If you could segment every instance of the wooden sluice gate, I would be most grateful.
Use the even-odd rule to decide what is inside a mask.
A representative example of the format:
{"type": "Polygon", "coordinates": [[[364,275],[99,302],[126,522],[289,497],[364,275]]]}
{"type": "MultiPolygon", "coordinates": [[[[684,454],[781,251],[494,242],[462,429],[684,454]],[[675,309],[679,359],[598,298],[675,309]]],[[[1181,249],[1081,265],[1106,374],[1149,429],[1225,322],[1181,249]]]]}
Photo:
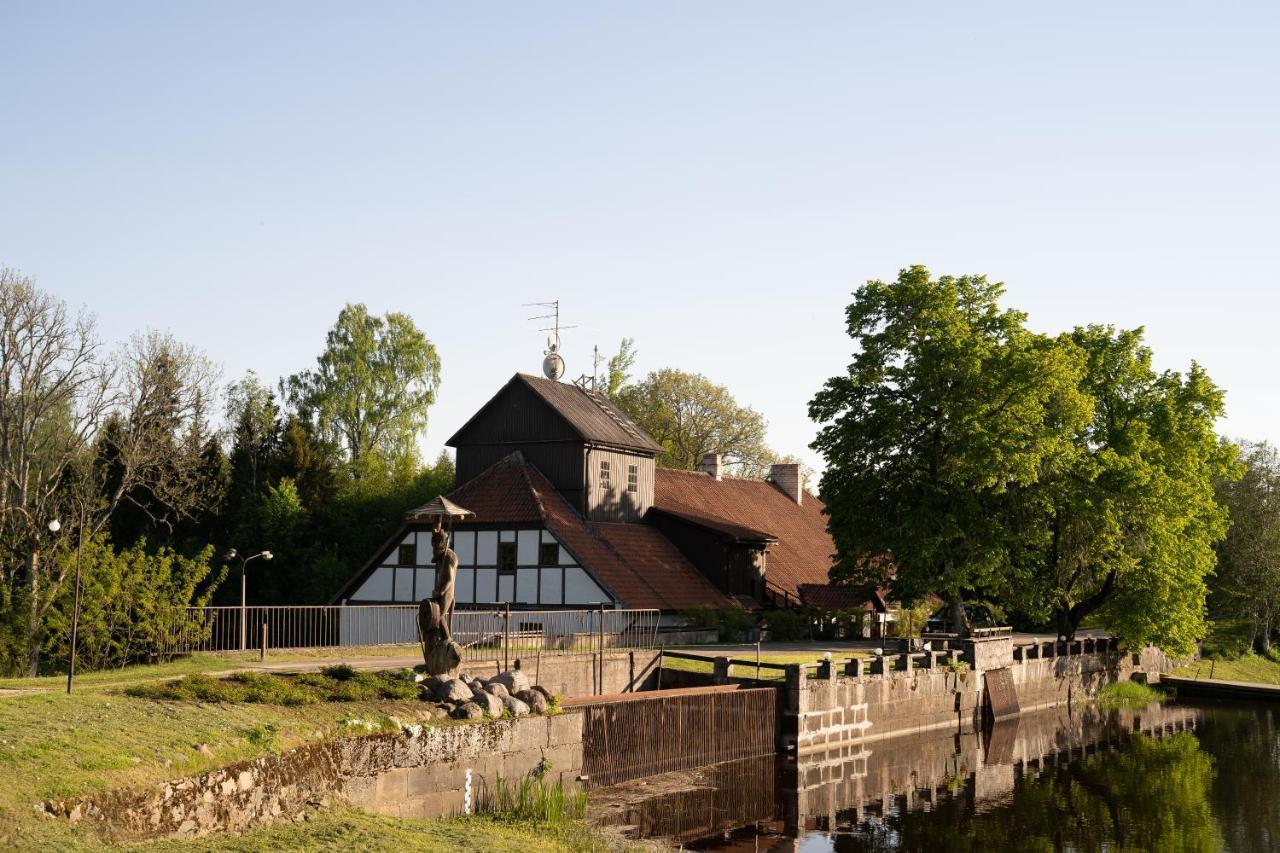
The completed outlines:
{"type": "Polygon", "coordinates": [[[565,709],[583,713],[583,770],[588,787],[595,788],[658,774],[773,754],[777,747],[777,736],[779,692],[776,688],[741,688],[731,685],[623,694],[577,699],[565,703],[565,709]]]}

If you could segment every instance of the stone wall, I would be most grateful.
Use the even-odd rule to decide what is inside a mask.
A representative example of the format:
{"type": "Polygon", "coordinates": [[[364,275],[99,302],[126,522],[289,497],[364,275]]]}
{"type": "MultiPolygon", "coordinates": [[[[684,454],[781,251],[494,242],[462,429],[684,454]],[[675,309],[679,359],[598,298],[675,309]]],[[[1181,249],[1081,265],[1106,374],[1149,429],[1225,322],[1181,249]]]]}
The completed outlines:
{"type": "Polygon", "coordinates": [[[788,667],[783,725],[784,739],[802,754],[850,741],[866,741],[941,728],[972,727],[981,721],[986,670],[1009,669],[1021,712],[1091,700],[1104,685],[1132,678],[1137,672],[1153,682],[1176,664],[1154,648],[1138,653],[1120,652],[1109,642],[1061,644],[1032,651],[1015,648],[1006,642],[984,641],[979,648],[964,650],[970,668],[941,667],[933,654],[903,655],[895,668],[889,668],[885,657],[870,667],[850,664],[846,676],[836,664],[817,667],[818,678],[810,678],[805,667],[788,667]],[[911,659],[918,658],[922,666],[916,668],[911,659]],[[971,668],[975,660],[983,665],[978,669],[971,668]]]}
{"type": "Polygon", "coordinates": [[[433,818],[462,813],[482,801],[501,777],[515,781],[532,772],[545,772],[547,780],[574,785],[582,764],[582,716],[574,712],[551,716],[496,720],[491,722],[412,728],[412,733],[381,734],[317,744],[229,766],[194,777],[173,780],[156,789],[116,791],[90,797],[44,804],[45,813],[91,824],[109,840],[126,841],[164,837],[193,838],[221,832],[243,831],[279,819],[299,819],[309,810],[340,801],[382,814],[419,818],[433,818]]]}
{"type": "MultiPolygon", "coordinates": [[[[569,655],[527,656],[517,659],[518,666],[533,681],[557,696],[570,698],[657,689],[659,650],[637,650],[569,655]]],[[[464,666],[465,671],[484,676],[495,674],[492,666],[487,670],[482,667],[464,666]]]]}

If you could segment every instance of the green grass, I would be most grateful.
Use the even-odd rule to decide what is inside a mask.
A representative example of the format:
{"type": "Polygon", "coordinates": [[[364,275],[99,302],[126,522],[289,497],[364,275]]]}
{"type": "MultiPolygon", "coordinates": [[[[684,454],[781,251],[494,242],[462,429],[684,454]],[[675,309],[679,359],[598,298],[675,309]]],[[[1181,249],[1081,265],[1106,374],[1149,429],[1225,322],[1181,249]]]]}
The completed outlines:
{"type": "Polygon", "coordinates": [[[39,846],[43,834],[57,830],[55,823],[38,819],[32,806],[44,800],[77,796],[118,788],[152,785],[174,777],[194,775],[226,764],[324,740],[398,727],[398,721],[428,723],[422,702],[390,700],[316,703],[296,705],[260,703],[215,703],[196,701],[157,701],[98,690],[68,694],[55,692],[0,697],[0,849],[15,838],[24,839],[23,847],[39,846]],[[372,721],[373,728],[350,726],[351,718],[372,721]]]}
{"type": "MultiPolygon", "coordinates": [[[[407,851],[447,851],[451,853],[606,853],[620,848],[582,823],[563,825],[498,816],[478,815],[433,821],[408,820],[379,816],[352,809],[342,808],[309,814],[306,822],[279,824],[242,834],[202,838],[197,841],[169,840],[130,845],[127,849],[151,853],[178,853],[182,851],[258,851],[265,853],[284,850],[317,853],[321,851],[372,851],[376,853],[403,853],[407,851]]],[[[89,833],[62,828],[20,844],[24,848],[40,845],[57,851],[95,851],[107,848],[89,833]]]]}
{"type": "Polygon", "coordinates": [[[1145,684],[1134,681],[1122,681],[1107,685],[1099,691],[1097,699],[1099,706],[1106,708],[1144,708],[1154,703],[1163,702],[1170,698],[1168,693],[1145,684]]]}
{"type": "Polygon", "coordinates": [[[1192,678],[1247,682],[1280,685],[1280,654],[1273,650],[1270,656],[1264,656],[1249,652],[1243,654],[1232,660],[1223,659],[1205,660],[1174,670],[1173,675],[1192,678]]]}
{"type": "MultiPolygon", "coordinates": [[[[324,648],[269,652],[265,660],[260,662],[258,652],[199,653],[158,664],[140,664],[117,669],[78,673],[75,680],[76,689],[87,689],[122,686],[131,683],[198,673],[226,672],[264,664],[268,665],[296,663],[302,668],[337,658],[352,660],[421,655],[420,648],[415,645],[324,648]]],[[[66,674],[31,677],[0,678],[0,689],[16,689],[65,690],[66,674]]]]}
{"type": "Polygon", "coordinates": [[[124,688],[124,694],[134,697],[173,701],[270,704],[292,706],[329,702],[368,702],[380,700],[415,701],[420,695],[412,670],[360,671],[343,664],[324,668],[320,672],[295,675],[247,671],[234,673],[221,679],[198,673],[172,681],[135,683],[124,688]]]}
{"type": "Polygon", "coordinates": [[[499,776],[490,800],[480,802],[479,810],[509,820],[530,821],[566,829],[574,823],[582,820],[586,816],[587,800],[585,792],[578,790],[567,790],[559,783],[553,785],[546,782],[543,776],[550,768],[544,764],[541,774],[526,776],[515,784],[499,776]]]}

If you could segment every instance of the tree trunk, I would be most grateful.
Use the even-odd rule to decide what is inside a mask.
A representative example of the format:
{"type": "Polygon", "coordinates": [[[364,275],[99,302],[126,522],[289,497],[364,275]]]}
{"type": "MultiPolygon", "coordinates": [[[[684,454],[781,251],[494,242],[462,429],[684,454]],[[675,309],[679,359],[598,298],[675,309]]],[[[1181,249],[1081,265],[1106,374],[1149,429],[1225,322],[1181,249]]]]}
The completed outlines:
{"type": "Polygon", "coordinates": [[[1074,640],[1076,631],[1083,619],[1100,608],[1115,593],[1117,586],[1117,572],[1113,568],[1108,574],[1101,588],[1095,593],[1072,606],[1068,606],[1065,601],[1060,603],[1057,609],[1056,618],[1059,635],[1069,641],[1074,640]]]}
{"type": "Polygon", "coordinates": [[[967,637],[969,634],[969,628],[965,611],[963,598],[957,593],[953,593],[950,599],[951,619],[953,629],[960,637],[967,637]]]}
{"type": "Polygon", "coordinates": [[[29,676],[34,677],[38,675],[40,649],[38,637],[40,621],[38,604],[39,584],[38,574],[39,562],[39,552],[33,545],[29,552],[27,569],[30,598],[29,603],[28,671],[29,676]]]}
{"type": "Polygon", "coordinates": [[[1258,622],[1257,632],[1255,638],[1255,649],[1258,654],[1264,655],[1268,654],[1271,648],[1271,641],[1270,637],[1272,625],[1272,616],[1268,607],[1263,613],[1258,622]]]}

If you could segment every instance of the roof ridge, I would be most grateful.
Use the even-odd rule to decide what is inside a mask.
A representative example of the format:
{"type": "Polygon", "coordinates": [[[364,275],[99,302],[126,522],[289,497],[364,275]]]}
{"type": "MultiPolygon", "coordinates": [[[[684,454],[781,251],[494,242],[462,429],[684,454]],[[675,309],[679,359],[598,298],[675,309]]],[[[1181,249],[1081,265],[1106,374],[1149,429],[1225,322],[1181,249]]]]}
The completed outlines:
{"type": "Polygon", "coordinates": [[[529,473],[530,464],[525,461],[522,454],[517,450],[510,455],[520,455],[520,467],[521,475],[532,495],[540,517],[545,527],[547,519],[547,512],[541,494],[534,485],[529,473]]]}

